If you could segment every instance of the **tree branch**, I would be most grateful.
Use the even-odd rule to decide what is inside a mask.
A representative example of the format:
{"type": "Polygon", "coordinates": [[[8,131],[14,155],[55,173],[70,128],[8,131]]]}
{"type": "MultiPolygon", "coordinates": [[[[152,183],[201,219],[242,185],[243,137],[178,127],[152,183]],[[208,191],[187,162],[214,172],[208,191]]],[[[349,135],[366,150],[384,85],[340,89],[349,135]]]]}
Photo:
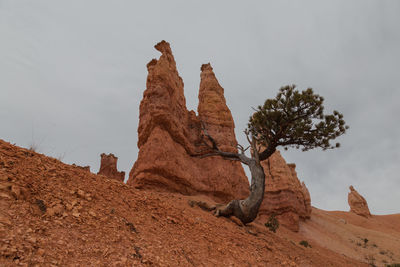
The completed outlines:
{"type": "Polygon", "coordinates": [[[259,160],[262,161],[268,159],[276,150],[276,146],[270,145],[264,150],[264,151],[259,154],[259,160]]]}
{"type": "Polygon", "coordinates": [[[218,146],[216,142],[208,133],[203,122],[201,122],[202,126],[202,129],[204,134],[212,144],[212,147],[208,145],[206,141],[203,138],[203,142],[213,151],[208,153],[202,154],[203,153],[197,154],[193,154],[190,156],[195,157],[203,158],[213,156],[220,156],[224,159],[228,160],[239,161],[247,165],[250,163],[251,159],[247,157],[244,153],[248,148],[244,149],[239,143],[238,146],[242,153],[241,154],[237,153],[228,152],[222,151],[218,148],[218,146]]]}

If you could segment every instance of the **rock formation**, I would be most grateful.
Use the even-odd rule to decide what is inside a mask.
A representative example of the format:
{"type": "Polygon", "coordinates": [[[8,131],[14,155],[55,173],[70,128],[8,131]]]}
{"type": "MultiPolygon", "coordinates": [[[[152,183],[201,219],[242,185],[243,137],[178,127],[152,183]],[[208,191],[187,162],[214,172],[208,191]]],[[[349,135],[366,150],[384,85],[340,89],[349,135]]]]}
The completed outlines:
{"type": "Polygon", "coordinates": [[[259,216],[259,220],[266,221],[270,215],[275,214],[280,223],[293,231],[298,231],[300,218],[304,220],[310,218],[311,210],[311,200],[309,192],[304,183],[300,183],[295,170],[296,164],[287,164],[278,150],[270,158],[262,162],[263,169],[266,175],[266,180],[264,200],[260,208],[259,216]]]}
{"type": "Polygon", "coordinates": [[[350,212],[352,212],[358,215],[365,217],[370,217],[371,215],[370,211],[369,210],[368,205],[364,197],[359,194],[354,188],[352,185],[349,187],[350,191],[348,194],[348,203],[350,207],[350,212]]]}
{"type": "Polygon", "coordinates": [[[183,88],[184,84],[177,71],[175,61],[168,43],[163,40],[154,47],[163,54],[158,60],[154,59],[147,64],[148,74],[146,88],[140,106],[140,117],[138,131],[138,139],[139,155],[130,173],[128,183],[138,188],[147,188],[177,192],[189,195],[200,194],[208,195],[218,201],[228,201],[234,198],[244,198],[248,193],[248,182],[240,163],[228,161],[218,157],[200,158],[191,156],[207,150],[202,140],[201,127],[201,119],[209,132],[215,139],[222,149],[236,151],[236,140],[234,132],[234,123],[230,112],[225,103],[224,90],[219,84],[209,64],[202,66],[198,111],[198,116],[192,111],[187,111],[183,88]]]}
{"type": "Polygon", "coordinates": [[[99,172],[97,174],[103,175],[109,178],[118,180],[122,182],[124,181],[125,176],[125,172],[119,172],[117,169],[117,162],[118,158],[112,154],[105,155],[107,154],[103,153],[101,155],[101,163],[99,172]]]}
{"type": "MultiPolygon", "coordinates": [[[[193,111],[187,111],[183,89],[183,82],[177,71],[175,62],[168,42],[162,41],[154,47],[162,53],[161,58],[152,60],[147,64],[148,72],[146,88],[140,106],[140,114],[138,132],[138,139],[139,155],[129,175],[128,184],[139,188],[177,192],[188,195],[205,194],[217,201],[226,202],[234,199],[247,197],[249,184],[241,164],[218,157],[199,158],[191,156],[207,149],[202,140],[202,133],[201,128],[203,123],[209,133],[217,142],[221,150],[235,152],[237,143],[234,132],[234,122],[224,97],[224,90],[218,82],[209,63],[201,66],[201,78],[199,94],[198,115],[193,111]]],[[[267,176],[265,200],[261,208],[261,219],[274,213],[283,224],[294,230],[298,230],[299,219],[309,218],[311,211],[310,196],[306,187],[299,182],[293,165],[287,165],[278,151],[263,165],[267,176]]]]}
{"type": "Polygon", "coordinates": [[[90,172],[90,166],[82,166],[74,164],[71,165],[74,166],[82,170],[90,172]]]}

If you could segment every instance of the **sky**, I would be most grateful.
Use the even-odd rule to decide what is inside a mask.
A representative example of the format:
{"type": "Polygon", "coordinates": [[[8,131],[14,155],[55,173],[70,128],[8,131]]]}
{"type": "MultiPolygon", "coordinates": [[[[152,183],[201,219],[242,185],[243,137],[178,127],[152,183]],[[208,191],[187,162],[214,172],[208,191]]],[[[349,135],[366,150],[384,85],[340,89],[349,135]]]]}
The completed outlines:
{"type": "Polygon", "coordinates": [[[350,184],[365,197],[373,214],[400,213],[400,128],[398,116],[400,112],[400,1],[392,0],[276,1],[132,1],[72,0],[68,1],[40,0],[0,0],[0,139],[25,147],[36,146],[38,151],[71,164],[90,165],[92,172],[98,172],[101,153],[114,153],[118,158],[118,169],[129,173],[137,157],[137,133],[139,106],[145,86],[147,73],[146,64],[161,55],[152,46],[164,39],[171,44],[179,72],[185,83],[185,95],[188,109],[197,109],[201,64],[210,62],[219,81],[225,90],[225,98],[235,120],[238,143],[247,144],[243,132],[254,107],[275,96],[281,85],[296,84],[300,90],[312,87],[316,93],[324,96],[326,111],[340,110],[350,128],[347,133],[339,138],[341,148],[328,151],[316,150],[305,152],[293,149],[281,152],[288,163],[296,163],[299,180],[305,182],[311,194],[312,205],[325,210],[350,210],[346,199],[350,184]]]}

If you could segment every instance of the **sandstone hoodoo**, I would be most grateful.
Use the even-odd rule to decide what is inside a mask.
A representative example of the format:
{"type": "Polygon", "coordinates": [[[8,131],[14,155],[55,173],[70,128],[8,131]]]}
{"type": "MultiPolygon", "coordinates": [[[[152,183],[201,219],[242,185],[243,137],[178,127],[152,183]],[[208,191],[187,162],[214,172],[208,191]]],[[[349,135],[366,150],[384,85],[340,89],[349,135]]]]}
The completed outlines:
{"type": "Polygon", "coordinates": [[[200,157],[209,157],[217,155],[227,160],[238,161],[248,166],[251,172],[250,193],[246,199],[235,199],[224,205],[217,205],[211,208],[217,216],[229,217],[234,216],[246,225],[256,219],[265,196],[265,174],[262,162],[270,159],[280,145],[285,148],[291,147],[300,148],[304,151],[316,148],[331,149],[339,147],[341,143],[331,144],[332,140],[345,133],[347,128],[342,114],[337,111],[327,115],[324,114],[323,97],[314,93],[311,88],[299,92],[294,85],[282,86],[274,99],[267,99],[262,106],[258,106],[249,120],[245,133],[250,146],[246,148],[238,144],[238,152],[230,152],[221,149],[219,144],[203,125],[204,145],[208,147],[208,151],[203,154],[196,155],[200,157]],[[250,157],[244,153],[250,147],[250,157]]]}
{"type": "Polygon", "coordinates": [[[118,180],[122,182],[124,181],[125,177],[125,172],[123,171],[119,172],[117,169],[117,163],[118,157],[117,157],[112,154],[108,154],[102,153],[101,156],[101,163],[99,172],[96,174],[103,175],[109,178],[118,180]]]}
{"type": "Polygon", "coordinates": [[[272,215],[274,214],[280,223],[293,231],[299,231],[299,221],[310,218],[311,210],[311,200],[309,192],[304,183],[300,183],[295,170],[295,164],[287,164],[278,150],[270,158],[262,163],[265,173],[266,178],[264,199],[261,205],[259,213],[260,220],[265,221],[272,215]]]}
{"type": "Polygon", "coordinates": [[[237,162],[230,162],[218,157],[206,158],[195,158],[190,156],[205,149],[202,143],[201,127],[201,119],[206,124],[209,131],[215,134],[217,142],[223,144],[224,148],[230,151],[236,151],[236,141],[232,116],[226,104],[223,89],[219,84],[209,64],[202,66],[198,112],[198,116],[192,111],[187,111],[183,88],[184,84],[178,73],[173,55],[168,42],[162,41],[154,47],[163,54],[158,60],[154,59],[147,64],[148,74],[146,86],[140,106],[140,117],[138,131],[138,139],[139,155],[130,173],[128,183],[138,188],[143,188],[176,192],[188,195],[205,194],[217,201],[226,201],[233,198],[242,198],[247,195],[249,185],[241,165],[237,162]]]}
{"type": "MultiPolygon", "coordinates": [[[[138,158],[130,172],[128,184],[141,188],[177,192],[188,195],[202,194],[210,196],[216,201],[226,201],[235,198],[246,198],[249,193],[248,189],[249,185],[243,169],[239,163],[225,160],[219,157],[197,158],[190,156],[205,150],[202,138],[202,126],[206,127],[207,131],[224,151],[237,152],[237,143],[234,131],[235,125],[230,111],[226,104],[224,90],[217,80],[210,64],[204,64],[201,68],[201,78],[199,94],[198,115],[193,111],[187,111],[183,89],[183,82],[177,71],[175,61],[168,43],[163,41],[154,47],[163,54],[158,60],[154,59],[147,64],[148,74],[146,87],[140,107],[140,117],[138,131],[139,138],[138,142],[139,152],[138,158]]],[[[308,218],[311,211],[310,197],[307,188],[301,185],[293,168],[287,164],[277,151],[269,162],[270,168],[264,168],[267,179],[266,190],[267,205],[262,204],[261,221],[271,214],[276,214],[283,225],[297,231],[299,220],[308,218]],[[271,179],[270,172],[277,179],[271,179]]]]}
{"type": "Polygon", "coordinates": [[[359,194],[354,188],[352,185],[349,187],[350,191],[348,194],[348,203],[350,207],[350,212],[352,212],[358,215],[365,217],[371,217],[371,214],[369,210],[367,202],[364,197],[359,194]]]}

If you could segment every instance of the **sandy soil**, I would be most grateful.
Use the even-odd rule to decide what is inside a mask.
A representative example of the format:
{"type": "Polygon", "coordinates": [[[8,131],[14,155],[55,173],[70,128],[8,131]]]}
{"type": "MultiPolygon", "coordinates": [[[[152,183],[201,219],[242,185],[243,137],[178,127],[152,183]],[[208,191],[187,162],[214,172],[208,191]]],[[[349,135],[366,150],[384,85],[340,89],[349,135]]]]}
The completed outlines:
{"type": "Polygon", "coordinates": [[[301,224],[299,233],[306,238],[315,242],[324,247],[357,260],[364,261],[377,266],[384,266],[389,263],[400,262],[400,214],[378,216],[374,215],[368,219],[350,212],[336,211],[326,211],[315,208],[313,208],[311,219],[306,222],[301,224]]]}

